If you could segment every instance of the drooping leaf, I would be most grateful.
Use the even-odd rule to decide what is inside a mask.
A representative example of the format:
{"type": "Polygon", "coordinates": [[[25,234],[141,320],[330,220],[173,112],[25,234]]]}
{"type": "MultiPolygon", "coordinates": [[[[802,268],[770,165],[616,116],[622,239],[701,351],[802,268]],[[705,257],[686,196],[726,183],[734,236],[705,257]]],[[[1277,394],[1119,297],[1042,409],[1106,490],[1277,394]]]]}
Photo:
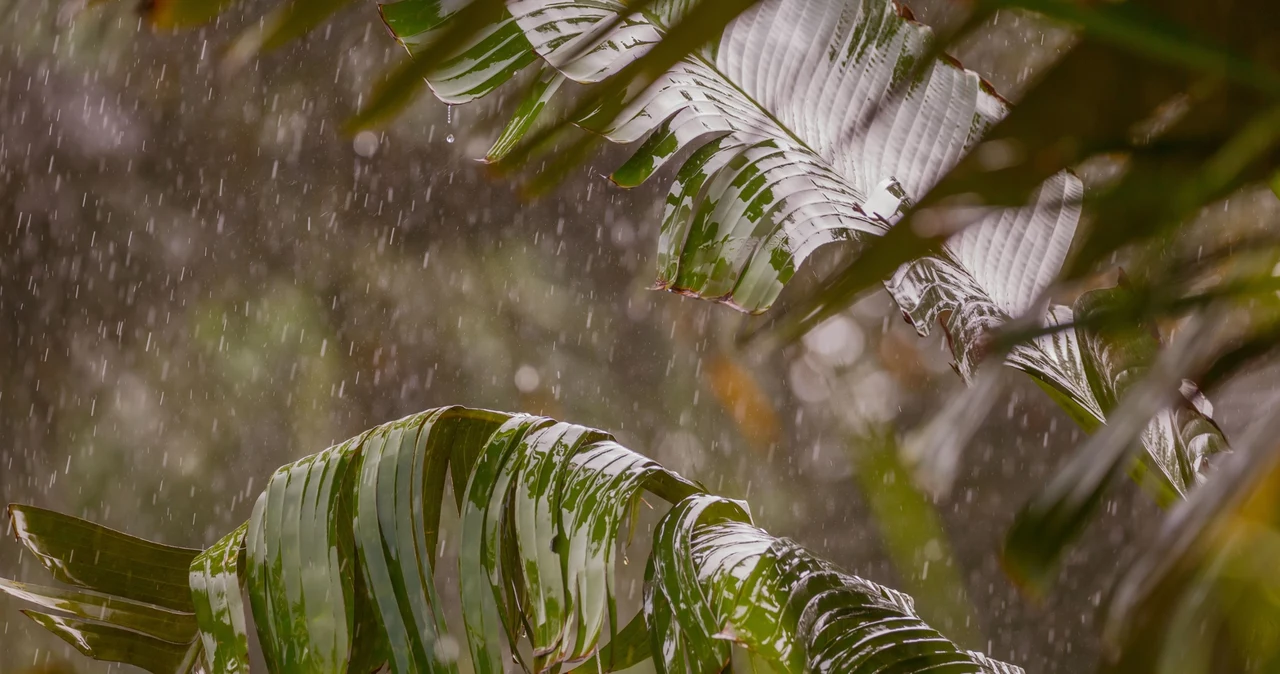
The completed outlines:
{"type": "Polygon", "coordinates": [[[824,243],[883,233],[902,205],[923,194],[1004,114],[1006,105],[973,74],[940,59],[907,85],[901,78],[916,74],[915,61],[929,50],[930,30],[900,15],[892,3],[880,0],[803,2],[770,0],[735,18],[709,46],[699,49],[691,36],[678,50],[665,44],[686,21],[731,11],[710,3],[655,3],[640,13],[615,2],[520,0],[509,7],[536,52],[569,79],[586,85],[628,78],[633,66],[652,73],[631,91],[625,82],[596,99],[597,109],[572,118],[619,144],[649,138],[614,178],[620,185],[638,184],[684,148],[706,146],[688,159],[669,196],[660,248],[658,286],[725,302],[753,312],[767,308],[804,258],[824,243]],[[658,49],[681,58],[648,64],[658,49]],[[879,112],[863,125],[855,123],[871,108],[879,112]],[[822,88],[818,106],[808,101],[822,88]],[[803,40],[790,39],[798,30],[806,33],[803,40]]]}
{"type": "Polygon", "coordinates": [[[958,373],[970,381],[993,330],[1011,320],[1036,311],[1044,293],[1057,275],[1074,237],[1083,191],[1080,180],[1066,173],[1055,176],[1041,188],[1034,208],[1007,208],[969,227],[945,243],[940,254],[918,258],[900,267],[885,286],[921,334],[928,334],[933,324],[943,318],[958,373]]]}
{"type": "MultiPolygon", "coordinates": [[[[668,197],[659,244],[659,287],[756,310],[767,308],[804,258],[824,241],[860,240],[869,247],[816,301],[782,318],[792,332],[804,331],[886,276],[890,292],[922,333],[942,319],[961,375],[970,381],[996,330],[1013,320],[1034,321],[1067,256],[1084,203],[1082,183],[1063,169],[1095,150],[1129,143],[1131,127],[1190,80],[1167,63],[1124,52],[1154,78],[1151,90],[1135,100],[1103,101],[1105,115],[1062,120],[1080,140],[1062,153],[1035,116],[1022,111],[1006,117],[1007,105],[972,74],[938,57],[929,32],[884,2],[765,2],[732,21],[717,39],[672,63],[666,72],[635,85],[630,72],[663,46],[673,28],[701,10],[700,5],[654,3],[637,11],[620,3],[522,0],[509,8],[534,51],[566,78],[587,85],[623,80],[570,118],[618,143],[644,141],[613,178],[621,186],[637,185],[687,150],[668,197]],[[990,180],[1014,164],[1021,173],[1017,181],[990,180]],[[822,85],[819,105],[810,104],[810,88],[822,85]],[[910,226],[890,226],[906,213],[910,226]],[[985,150],[965,156],[982,140],[985,150]]],[[[1087,386],[1087,367],[1069,336],[1014,347],[1010,363],[1029,373],[1089,429],[1104,421],[1107,409],[1087,386]]],[[[1172,492],[1185,492],[1196,452],[1217,451],[1188,443],[1213,427],[1203,414],[1172,421],[1163,413],[1145,435],[1152,461],[1172,492]]],[[[1089,43],[1050,71],[1045,80],[1076,85],[1119,48],[1107,40],[1089,43]]],[[[532,122],[526,112],[502,136],[503,153],[532,122]]],[[[527,106],[543,105],[554,78],[542,77],[527,106]]],[[[948,456],[956,458],[972,431],[950,435],[948,456]]],[[[1049,95],[1032,94],[1030,107],[1041,112],[1055,104],[1049,95]]]]}
{"type": "MultiPolygon", "coordinates": [[[[922,625],[907,596],[842,573],[796,545],[751,526],[744,504],[706,495],[704,489],[613,441],[601,431],[541,418],[449,406],[406,417],[283,467],[270,479],[249,521],[204,552],[167,548],[49,512],[19,507],[23,540],[48,555],[69,552],[119,564],[96,549],[180,557],[187,564],[195,614],[87,590],[63,590],[0,581],[0,590],[72,616],[29,612],[35,620],[92,657],[131,663],[158,674],[246,671],[246,636],[241,591],[247,593],[269,670],[366,674],[389,667],[398,673],[456,670],[435,580],[438,527],[450,471],[462,522],[459,575],[465,633],[476,672],[505,672],[504,646],[524,668],[540,671],[619,671],[654,656],[661,671],[718,671],[730,661],[732,642],[750,648],[750,660],[774,672],[846,661],[831,649],[844,635],[878,630],[877,619],[888,616],[902,625],[849,652],[870,671],[917,672],[948,662],[956,672],[1019,671],[989,667],[922,625]],[[614,564],[622,526],[645,491],[675,506],[659,523],[647,567],[644,612],[624,622],[615,605],[614,564]],[[834,591],[841,597],[833,609],[854,604],[871,611],[864,619],[826,620],[814,602],[834,591]],[[55,535],[65,523],[70,538],[55,535]]],[[[71,565],[82,580],[94,562],[71,565]]],[[[137,588],[102,573],[114,587],[137,588]]]]}
{"type": "Polygon", "coordinates": [[[444,64],[456,66],[457,70],[444,78],[466,83],[443,91],[452,91],[454,95],[465,95],[472,91],[488,91],[512,76],[518,68],[508,68],[506,59],[500,59],[495,72],[483,58],[484,51],[472,53],[488,37],[493,37],[501,44],[514,47],[524,38],[522,34],[511,35],[512,42],[501,37],[509,33],[510,15],[503,0],[475,0],[458,8],[454,5],[446,8],[442,0],[401,0],[386,18],[399,23],[406,34],[396,33],[398,39],[406,40],[406,46],[414,56],[388,73],[370,95],[362,108],[345,126],[349,132],[379,124],[391,119],[414,99],[421,89],[444,64]],[[492,75],[477,81],[475,75],[492,75]]]}
{"type": "Polygon", "coordinates": [[[679,503],[663,518],[654,534],[654,546],[646,571],[644,610],[650,631],[651,647],[658,673],[694,671],[716,672],[723,669],[730,657],[729,643],[715,638],[721,629],[712,605],[714,597],[700,582],[693,554],[693,531],[700,522],[711,524],[727,520],[749,521],[749,515],[741,503],[710,496],[694,496],[679,503]]]}
{"type": "Polygon", "coordinates": [[[194,610],[188,585],[188,568],[200,551],[155,543],[77,518],[33,506],[12,504],[9,510],[15,536],[59,581],[87,589],[189,613],[194,610]]]}
{"type": "Polygon", "coordinates": [[[540,70],[536,79],[530,86],[525,97],[518,106],[506,126],[485,155],[486,162],[498,162],[507,156],[516,146],[523,137],[537,127],[541,114],[565,81],[565,77],[553,68],[543,65],[540,70]]]}
{"type": "Polygon", "coordinates": [[[503,636],[513,645],[516,640],[511,607],[504,606],[499,567],[501,554],[495,548],[500,539],[497,534],[498,521],[511,475],[505,468],[513,453],[528,432],[555,423],[547,418],[518,415],[508,420],[490,436],[470,475],[461,509],[461,530],[459,555],[461,604],[465,628],[475,670],[481,674],[496,674],[503,671],[501,644],[503,636]]]}
{"type": "Polygon", "coordinates": [[[1017,669],[965,651],[924,624],[916,615],[913,602],[906,595],[840,572],[791,541],[774,537],[751,525],[742,505],[712,496],[695,496],[678,504],[659,525],[656,539],[670,544],[651,558],[646,596],[646,615],[650,620],[659,671],[718,671],[729,659],[728,643],[738,643],[780,671],[857,672],[895,673],[942,670],[960,672],[1022,672],[1017,669]]]}
{"type": "MultiPolygon", "coordinates": [[[[580,661],[591,653],[607,619],[612,631],[610,644],[619,643],[620,630],[615,598],[614,562],[620,529],[630,507],[646,488],[658,493],[657,483],[665,482],[682,496],[701,490],[658,464],[611,441],[593,443],[572,458],[561,486],[559,536],[568,550],[562,555],[564,582],[571,612],[566,628],[560,657],[569,662],[580,661]]],[[[631,657],[614,648],[604,662],[614,669],[631,657]]]]}
{"type": "Polygon", "coordinates": [[[159,544],[119,532],[81,519],[31,506],[11,504],[9,508],[15,536],[56,579],[84,590],[69,590],[0,580],[0,591],[56,611],[66,612],[69,616],[27,610],[23,613],[89,657],[103,661],[132,663],[156,674],[186,674],[202,664],[202,648],[184,566],[189,566],[200,551],[159,544]]]}
{"type": "MultiPolygon", "coordinates": [[[[1066,256],[1075,220],[1016,222],[1026,211],[1011,209],[1012,218],[988,222],[968,228],[945,244],[942,254],[921,258],[902,267],[886,285],[921,334],[927,334],[933,323],[943,321],[958,371],[967,380],[973,380],[976,363],[986,357],[999,328],[1040,311],[1036,305],[1066,256]]],[[[1158,345],[1148,329],[1076,323],[1075,316],[1094,316],[1121,302],[1131,302],[1128,287],[1082,294],[1074,308],[1051,304],[1044,313],[1043,325],[1071,327],[1012,344],[1006,363],[1030,375],[1089,432],[1106,422],[1129,387],[1142,379],[1153,363],[1158,345]]],[[[1204,478],[1208,456],[1228,449],[1226,440],[1206,412],[1185,401],[1157,413],[1139,436],[1147,452],[1143,460],[1155,469],[1151,485],[1162,494],[1183,494],[1204,478]]],[[[953,451],[977,428],[971,407],[986,399],[986,383],[971,396],[955,399],[930,427],[937,431],[917,453],[953,451]]],[[[1070,179],[1067,190],[1053,199],[1078,199],[1080,182],[1070,179]]],[[[1055,177],[1045,187],[1059,184],[1055,177]]]]}
{"type": "Polygon", "coordinates": [[[568,609],[564,574],[559,559],[568,556],[568,541],[562,536],[559,513],[561,471],[582,446],[609,437],[591,429],[562,423],[531,433],[523,443],[518,471],[513,478],[509,512],[515,533],[525,593],[520,599],[527,616],[536,670],[540,671],[559,660],[557,653],[562,649],[568,609]]]}
{"type": "Polygon", "coordinates": [[[1042,591],[1053,578],[1057,562],[1065,547],[1085,526],[1088,516],[1100,503],[1108,487],[1133,464],[1136,437],[1144,433],[1183,432],[1183,428],[1162,428],[1158,417],[1180,395],[1179,386],[1184,377],[1203,367],[1223,331],[1219,313],[1218,319],[1201,319],[1183,328],[1177,339],[1156,358],[1141,381],[1125,387],[1126,360],[1117,360],[1112,387],[1120,386],[1122,401],[1108,417],[1108,423],[1087,441],[1072,459],[1018,515],[1007,537],[1004,555],[1005,568],[1016,579],[1032,590],[1042,591]]]}
{"type": "Polygon", "coordinates": [[[112,624],[159,640],[177,644],[189,644],[195,637],[195,623],[191,614],[121,597],[88,590],[70,590],[61,588],[40,586],[0,579],[0,591],[11,596],[52,610],[59,611],[81,618],[112,624]]]}
{"type": "Polygon", "coordinates": [[[54,615],[25,609],[24,614],[87,656],[98,660],[128,663],[155,674],[189,674],[199,669],[201,653],[199,640],[186,643],[172,643],[107,622],[54,615]]]}

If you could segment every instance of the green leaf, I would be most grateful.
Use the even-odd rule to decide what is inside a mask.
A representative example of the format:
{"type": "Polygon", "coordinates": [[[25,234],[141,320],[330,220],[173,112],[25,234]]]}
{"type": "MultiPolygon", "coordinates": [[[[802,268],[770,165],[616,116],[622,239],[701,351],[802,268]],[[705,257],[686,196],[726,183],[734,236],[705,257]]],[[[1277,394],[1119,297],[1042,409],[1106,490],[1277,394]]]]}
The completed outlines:
{"type": "MultiPolygon", "coordinates": [[[[1140,436],[1146,451],[1144,459],[1157,469],[1162,480],[1179,495],[1184,495],[1205,478],[1210,456],[1229,449],[1221,432],[1208,416],[1196,407],[1197,394],[1157,413],[1140,436]]],[[[1152,327],[1140,324],[1126,328],[1102,328],[1091,330],[1076,329],[1076,340],[1080,347],[1084,372],[1094,399],[1105,416],[1115,412],[1121,400],[1153,365],[1160,345],[1152,327]]],[[[1084,315],[1099,311],[1102,307],[1122,301],[1129,291],[1124,287],[1087,293],[1077,300],[1075,312],[1084,315]]]]}
{"type": "Polygon", "coordinates": [[[540,671],[555,663],[565,635],[566,614],[569,608],[560,560],[568,551],[559,524],[560,474],[572,456],[586,444],[609,438],[602,433],[584,427],[561,423],[532,433],[521,443],[521,459],[510,496],[510,516],[513,522],[525,591],[520,603],[528,620],[536,670],[540,671]]]}
{"type": "MultiPolygon", "coordinates": [[[[503,645],[530,671],[619,671],[656,654],[660,671],[719,671],[730,662],[731,640],[751,648],[748,659],[761,665],[813,663],[815,644],[839,637],[845,626],[796,631],[813,597],[834,588],[859,593],[870,606],[914,616],[909,597],[840,573],[796,545],[750,526],[745,504],[705,495],[702,487],[619,445],[602,431],[530,416],[448,406],[397,420],[277,470],[256,503],[250,520],[204,552],[186,555],[195,615],[92,591],[54,589],[0,581],[0,590],[79,617],[30,612],[33,618],[92,657],[127,662],[155,672],[193,672],[204,660],[211,671],[246,671],[247,643],[240,584],[242,576],[268,667],[274,672],[457,671],[433,574],[446,476],[451,472],[462,524],[459,560],[464,629],[476,672],[504,672],[503,645]],[[675,505],[658,525],[646,574],[645,610],[623,625],[614,600],[614,568],[620,529],[645,491],[675,505]],[[610,640],[599,648],[607,622],[610,640]]],[[[913,623],[911,628],[877,638],[886,648],[860,650],[868,663],[901,664],[906,653],[924,664],[938,664],[945,639],[924,649],[906,637],[933,633],[913,623]]],[[[57,532],[97,527],[72,518],[16,507],[27,543],[47,552],[57,532]]],[[[96,528],[94,540],[73,549],[101,563],[99,544],[118,550],[122,534],[96,528]]],[[[153,556],[182,551],[123,537],[153,556]]],[[[946,651],[946,656],[967,667],[981,660],[946,651]]]]}
{"type": "Polygon", "coordinates": [[[461,509],[461,531],[459,557],[460,593],[465,629],[475,671],[480,674],[497,674],[504,671],[500,639],[504,632],[511,639],[515,633],[504,626],[511,624],[510,611],[505,605],[501,618],[498,613],[498,603],[502,598],[496,551],[491,547],[499,541],[496,535],[490,532],[499,513],[490,510],[497,489],[504,497],[511,474],[503,468],[529,431],[552,425],[553,421],[547,418],[516,415],[508,420],[489,438],[472,471],[465,489],[458,492],[465,495],[461,509]]]}
{"type": "Polygon", "coordinates": [[[654,535],[654,546],[646,572],[644,610],[651,634],[651,647],[659,673],[692,671],[719,672],[730,659],[729,643],[717,638],[721,628],[711,604],[712,596],[700,583],[693,556],[694,529],[700,524],[711,524],[724,521],[749,521],[749,515],[742,504],[713,496],[693,496],[677,504],[660,522],[654,535]]]}
{"type": "Polygon", "coordinates": [[[921,621],[909,596],[840,572],[791,541],[774,537],[751,525],[740,505],[707,495],[680,502],[661,522],[655,539],[663,546],[651,557],[650,582],[646,590],[646,612],[652,628],[654,653],[660,653],[659,671],[718,671],[729,659],[728,641],[736,643],[780,671],[907,672],[944,670],[962,672],[1022,672],[1016,668],[961,649],[921,621]]]}
{"type": "Polygon", "coordinates": [[[362,108],[345,126],[350,132],[387,122],[412,101],[427,81],[448,81],[450,85],[439,90],[446,100],[462,102],[490,92],[533,59],[532,53],[523,49],[521,41],[525,39],[514,27],[503,0],[475,0],[452,12],[447,12],[441,0],[402,0],[385,18],[396,21],[406,34],[395,33],[412,54],[411,58],[390,72],[370,95],[362,108]],[[494,45],[487,38],[507,47],[502,59],[491,62],[485,59],[494,45]]]}
{"type": "Polygon", "coordinates": [[[390,642],[393,672],[408,672],[448,670],[454,666],[438,656],[435,643],[444,630],[443,616],[439,612],[433,578],[440,511],[446,473],[452,457],[458,472],[467,473],[484,444],[507,416],[496,413],[458,408],[441,408],[375,429],[363,443],[364,457],[356,494],[355,523],[356,541],[364,574],[390,642]]]}
{"type": "Polygon", "coordinates": [[[1183,328],[1177,339],[1162,352],[1139,382],[1130,387],[1124,387],[1129,360],[1123,357],[1116,358],[1111,372],[1117,376],[1106,388],[1121,391],[1122,401],[1108,417],[1108,424],[1089,439],[1066,466],[1055,475],[1048,486],[1020,512],[1007,536],[1003,559],[1009,575],[1033,591],[1042,592],[1053,579],[1058,561],[1066,545],[1078,535],[1112,483],[1133,463],[1136,438],[1141,434],[1174,433],[1172,442],[1193,438],[1201,431],[1193,425],[1191,434],[1182,435],[1187,428],[1179,422],[1163,424],[1161,415],[1175,414],[1168,406],[1174,401],[1184,376],[1202,369],[1215,348],[1223,327],[1222,313],[1214,317],[1201,319],[1183,328]]]}
{"type": "Polygon", "coordinates": [[[180,644],[190,643],[195,637],[196,624],[191,614],[103,593],[41,586],[0,579],[0,591],[14,597],[46,608],[122,627],[164,641],[180,644]]]}
{"type": "Polygon", "coordinates": [[[191,564],[189,581],[207,664],[212,671],[233,674],[248,672],[249,662],[247,634],[241,587],[241,555],[248,526],[246,522],[196,557],[191,564]]]}
{"type": "MultiPolygon", "coordinates": [[[[355,553],[348,527],[340,523],[351,514],[348,496],[358,473],[362,436],[282,468],[272,477],[254,509],[246,535],[246,584],[265,655],[275,671],[342,671],[354,657],[352,650],[355,611],[355,553]]],[[[367,639],[365,644],[376,643],[377,636],[367,639]]]]}
{"type": "Polygon", "coordinates": [[[9,510],[15,536],[58,581],[104,593],[189,613],[194,610],[188,585],[188,570],[192,561],[201,551],[155,543],[77,518],[33,506],[10,504],[9,510]]]}
{"type": "Polygon", "coordinates": [[[508,122],[485,156],[485,161],[491,163],[498,162],[505,158],[530,131],[537,128],[543,111],[565,81],[565,77],[554,69],[544,65],[540,69],[536,80],[530,85],[526,94],[508,122]]]}
{"type": "Polygon", "coordinates": [[[128,663],[156,674],[186,674],[198,670],[201,655],[199,640],[186,643],[174,643],[109,623],[85,619],[58,616],[30,610],[23,610],[24,614],[87,656],[97,660],[128,663]]]}
{"type": "MultiPolygon", "coordinates": [[[[638,3],[532,0],[511,5],[515,20],[539,55],[569,79],[589,86],[585,99],[565,116],[619,144],[649,138],[613,178],[621,185],[639,184],[683,148],[694,149],[722,137],[721,145],[690,157],[670,195],[660,247],[659,287],[720,301],[754,313],[766,309],[795,270],[814,249],[831,241],[860,240],[883,232],[905,201],[923,194],[1004,112],[1005,105],[971,73],[940,59],[927,69],[915,67],[922,56],[933,57],[929,30],[899,15],[893,3],[880,0],[817,3],[779,2],[753,8],[735,20],[751,3],[638,3]],[[765,26],[800,26],[816,39],[766,42],[765,26]],[[820,83],[830,92],[830,104],[808,106],[803,88],[820,83]],[[928,134],[893,134],[895,124],[913,124],[928,134]],[[871,110],[881,113],[849,129],[845,123],[871,110]],[[758,89],[765,81],[787,82],[787,88],[758,89]]],[[[529,129],[523,110],[502,141],[500,154],[511,164],[521,164],[556,135],[558,124],[530,136],[513,154],[508,147],[529,129]]],[[[588,138],[559,153],[542,175],[557,175],[587,147],[588,138]]],[[[412,21],[388,21],[403,41],[412,21]]],[[[890,274],[896,264],[872,276],[872,284],[890,274]]],[[[536,92],[530,107],[542,102],[544,92],[536,92]]],[[[492,14],[490,30],[501,20],[492,14]]]]}

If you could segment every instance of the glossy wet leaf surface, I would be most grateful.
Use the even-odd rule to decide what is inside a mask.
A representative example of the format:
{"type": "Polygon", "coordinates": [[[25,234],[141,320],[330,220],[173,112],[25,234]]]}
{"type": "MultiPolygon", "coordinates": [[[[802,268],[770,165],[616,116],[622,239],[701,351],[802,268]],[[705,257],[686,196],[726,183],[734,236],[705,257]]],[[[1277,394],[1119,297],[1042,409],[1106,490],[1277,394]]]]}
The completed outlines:
{"type": "Polygon", "coordinates": [[[131,663],[158,674],[196,671],[247,672],[246,596],[270,672],[370,672],[385,665],[395,672],[457,671],[457,654],[441,646],[449,634],[436,581],[437,534],[450,471],[462,522],[459,567],[463,622],[453,633],[464,637],[476,672],[507,671],[504,652],[520,655],[524,638],[530,655],[517,661],[530,671],[617,671],[652,657],[661,672],[719,671],[730,661],[732,643],[745,645],[762,666],[785,670],[914,672],[949,663],[969,672],[997,671],[922,624],[908,596],[840,572],[792,542],[752,526],[745,504],[707,495],[701,487],[617,443],[603,431],[541,418],[448,406],[394,421],[279,469],[268,482],[249,521],[203,552],[161,546],[52,512],[13,506],[23,541],[51,567],[89,590],[64,590],[0,580],[1,591],[69,616],[26,611],[38,623],[96,659],[131,663]],[[654,531],[641,613],[628,619],[617,610],[614,567],[622,528],[645,491],[673,505],[654,531]],[[190,592],[183,611],[110,595],[107,587],[141,596],[149,590],[98,569],[130,555],[132,563],[179,562],[190,592]],[[70,563],[79,556],[100,562],[70,563]]]}
{"type": "Polygon", "coordinates": [[[9,507],[14,535],[58,581],[83,589],[72,590],[0,580],[0,591],[59,613],[27,610],[23,613],[85,655],[100,660],[129,662],[155,674],[187,674],[201,665],[203,653],[185,567],[189,567],[200,551],[159,544],[125,534],[84,520],[40,508],[14,504],[9,507]]]}

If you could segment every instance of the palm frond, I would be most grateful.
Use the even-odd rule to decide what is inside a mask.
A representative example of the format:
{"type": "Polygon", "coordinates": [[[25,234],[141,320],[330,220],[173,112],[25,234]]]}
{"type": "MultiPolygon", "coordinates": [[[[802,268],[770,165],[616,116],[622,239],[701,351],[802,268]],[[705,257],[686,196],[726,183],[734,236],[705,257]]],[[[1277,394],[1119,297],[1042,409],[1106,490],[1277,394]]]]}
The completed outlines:
{"type": "MultiPolygon", "coordinates": [[[[976,75],[942,58],[923,66],[916,61],[933,53],[930,31],[902,14],[894,3],[881,0],[798,2],[771,0],[736,18],[716,41],[688,56],[644,89],[578,122],[619,144],[643,141],[612,178],[623,187],[640,184],[673,158],[684,157],[667,197],[659,243],[657,286],[759,312],[769,307],[796,269],[817,247],[840,239],[876,243],[907,210],[950,172],[1009,109],[976,75]]],[[[928,224],[935,244],[878,271],[858,272],[866,284],[891,273],[885,287],[923,335],[942,317],[961,377],[970,382],[997,329],[1015,319],[1044,314],[1050,323],[1070,313],[1067,307],[1044,309],[1045,295],[1066,261],[1081,213],[1084,187],[1071,172],[1049,175],[1026,206],[934,209],[928,224]]],[[[687,6],[656,3],[641,13],[619,3],[521,0],[508,8],[535,51],[563,78],[585,84],[599,83],[646,56],[687,6]]],[[[1092,333],[1073,334],[1016,345],[1008,362],[1034,377],[1090,428],[1104,422],[1115,403],[1114,378],[1098,370],[1108,365],[1083,353],[1098,340],[1092,333]]],[[[1220,433],[1207,445],[1195,437],[1216,430],[1202,414],[1174,424],[1164,412],[1142,437],[1167,491],[1184,494],[1205,462],[1202,455],[1226,447],[1220,433]]],[[[501,157],[534,123],[535,112],[554,93],[560,79],[544,73],[523,109],[498,142],[501,157]]],[[[467,64],[473,71],[497,68],[508,77],[517,67],[487,56],[467,64]]],[[[428,0],[403,0],[391,6],[403,12],[428,0]]],[[[829,313],[819,310],[803,317],[809,326],[829,313]]],[[[1131,348],[1109,339],[1106,348],[1131,348]]]]}
{"type": "MultiPolygon", "coordinates": [[[[1280,482],[1280,444],[1275,441],[1280,422],[1274,414],[1256,421],[1242,440],[1237,453],[1227,458],[1215,480],[1169,513],[1156,540],[1138,558],[1118,584],[1108,605],[1105,635],[1108,655],[1105,671],[1116,672],[1152,669],[1176,660],[1180,672],[1204,672],[1237,669],[1244,671],[1270,671],[1280,662],[1280,635],[1272,620],[1276,611],[1276,578],[1271,572],[1280,542],[1280,524],[1276,518],[1276,496],[1280,482]]],[[[1280,402],[1273,394],[1271,403],[1280,402]]]]}
{"type": "Polygon", "coordinates": [[[188,583],[188,570],[201,551],[152,543],[81,519],[31,506],[10,505],[9,512],[15,536],[58,581],[80,589],[74,590],[0,581],[0,591],[61,613],[24,610],[26,615],[89,657],[131,663],[154,674],[187,674],[199,666],[202,646],[197,636],[198,622],[188,583]]]}
{"type": "Polygon", "coordinates": [[[729,663],[732,642],[787,671],[912,672],[1021,672],[955,645],[920,621],[908,596],[841,572],[794,543],[773,537],[753,525],[745,504],[706,494],[701,487],[622,446],[602,431],[533,416],[448,407],[406,417],[280,468],[270,479],[247,522],[204,552],[154,544],[64,515],[25,506],[10,506],[18,538],[60,579],[84,590],[49,589],[3,580],[0,591],[71,616],[28,611],[29,616],[91,657],[136,665],[155,673],[248,671],[245,593],[270,672],[370,672],[387,665],[394,672],[455,671],[458,655],[445,644],[448,632],[436,579],[439,523],[450,478],[461,520],[459,564],[463,630],[475,672],[504,672],[504,647],[528,670],[617,671],[652,656],[660,672],[720,671],[729,663]],[[674,505],[658,523],[646,572],[644,611],[624,625],[615,606],[614,563],[620,530],[637,499],[646,492],[674,505]]]}

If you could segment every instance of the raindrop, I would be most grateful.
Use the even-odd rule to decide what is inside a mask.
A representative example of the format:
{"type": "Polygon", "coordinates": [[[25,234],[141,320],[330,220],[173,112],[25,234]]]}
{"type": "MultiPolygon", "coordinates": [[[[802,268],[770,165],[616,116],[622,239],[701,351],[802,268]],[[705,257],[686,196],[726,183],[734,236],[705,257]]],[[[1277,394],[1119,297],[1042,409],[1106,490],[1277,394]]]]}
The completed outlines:
{"type": "Polygon", "coordinates": [[[804,336],[803,341],[808,350],[816,354],[829,364],[849,365],[858,359],[864,349],[865,338],[859,325],[848,316],[838,315],[822,323],[804,336]]]}
{"type": "Polygon", "coordinates": [[[358,133],[353,140],[353,149],[359,155],[366,158],[372,157],[378,149],[379,141],[377,134],[371,131],[366,130],[358,133]]]}
{"type": "Polygon", "coordinates": [[[452,143],[456,140],[454,134],[448,134],[446,138],[446,142],[448,143],[452,143]]]}
{"type": "Polygon", "coordinates": [[[536,369],[528,364],[520,366],[514,375],[514,382],[518,390],[524,393],[528,393],[537,388],[540,382],[540,378],[536,369]]]}

